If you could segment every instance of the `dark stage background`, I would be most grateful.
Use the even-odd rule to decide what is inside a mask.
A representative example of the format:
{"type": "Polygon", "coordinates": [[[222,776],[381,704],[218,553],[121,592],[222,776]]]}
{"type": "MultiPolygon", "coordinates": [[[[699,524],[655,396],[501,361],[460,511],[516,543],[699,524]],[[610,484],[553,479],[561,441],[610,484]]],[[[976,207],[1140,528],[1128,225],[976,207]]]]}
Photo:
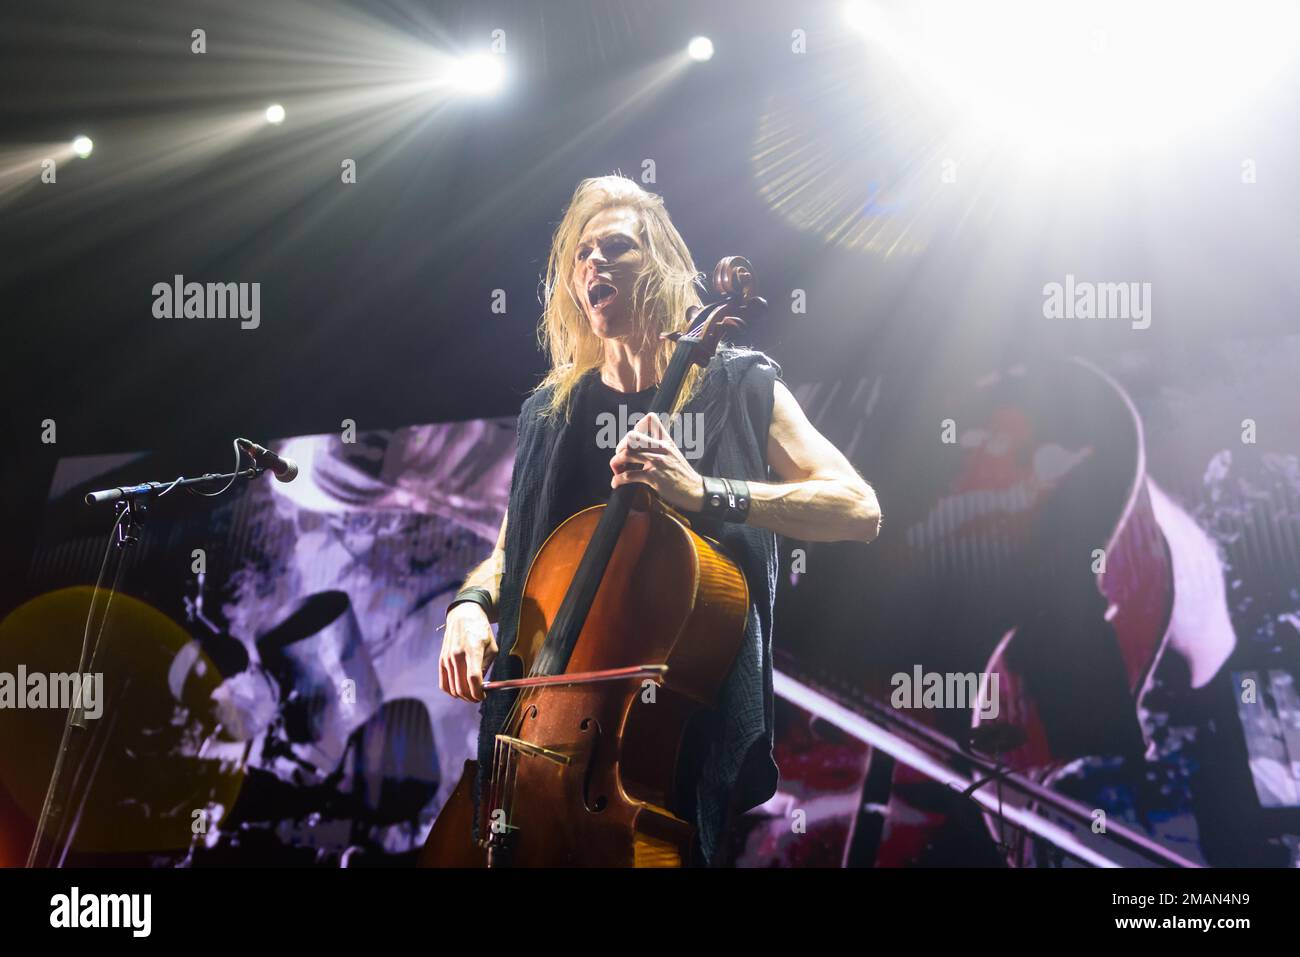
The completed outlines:
{"type": "MultiPolygon", "coordinates": [[[[785,543],[775,642],[781,671],[842,698],[887,690],[895,671],[982,671],[1000,647],[1047,736],[1046,754],[1017,756],[1054,786],[1200,864],[1300,865],[1300,425],[1296,247],[1296,58],[1234,104],[1104,152],[973,140],[843,24],[840,4],[587,2],[113,3],[11,0],[0,13],[0,281],[5,431],[0,662],[75,655],[78,622],[112,516],[78,503],[87,488],[228,469],[235,434],[272,444],[305,463],[299,482],[159,503],[126,570],[116,659],[149,704],[125,709],[113,735],[148,733],[148,744],[105,746],[101,816],[85,818],[84,860],[160,864],[254,862],[408,863],[464,757],[475,714],[436,692],[437,624],[463,573],[484,555],[504,507],[515,413],[545,367],[536,347],[537,283],[554,226],[578,180],[620,169],[660,194],[703,270],[730,253],[749,256],[773,310],[743,341],[774,356],[809,414],[877,489],[887,520],[873,545],[785,543]],[[503,29],[511,78],[497,98],[445,99],[390,93],[413,50],[482,50],[503,29]],[[155,319],[153,286],[178,274],[195,281],[260,282],[261,322],[155,319]],[[1044,286],[1067,279],[1150,284],[1150,321],[1048,317],[1044,286]],[[59,161],[57,183],[41,183],[30,161],[79,132],[96,140],[89,159],[59,161]],[[189,809],[212,806],[229,825],[193,841],[189,809]],[[713,60],[684,66],[679,52],[695,33],[714,38],[713,60]],[[1091,569],[1095,547],[1119,560],[1106,584],[1091,569]],[[256,119],[270,101],[286,105],[283,126],[256,119]],[[1255,705],[1240,701],[1245,678],[1263,688],[1255,705]],[[191,30],[202,27],[209,52],[191,53],[191,30]],[[346,680],[356,701],[332,705],[346,680]]],[[[974,805],[926,782],[786,700],[778,709],[781,793],[742,821],[733,854],[745,865],[1004,864],[1008,856],[974,805]]],[[[21,864],[50,753],[43,730],[0,711],[0,865],[21,864]]],[[[1231,31],[1199,60],[1201,75],[1248,56],[1231,31]]],[[[1064,126],[1095,146],[1108,131],[1065,116],[1064,126]]],[[[960,739],[971,716],[952,712],[934,723],[960,739]]],[[[1061,864],[1047,849],[1026,847],[1021,863],[1061,864]]]]}

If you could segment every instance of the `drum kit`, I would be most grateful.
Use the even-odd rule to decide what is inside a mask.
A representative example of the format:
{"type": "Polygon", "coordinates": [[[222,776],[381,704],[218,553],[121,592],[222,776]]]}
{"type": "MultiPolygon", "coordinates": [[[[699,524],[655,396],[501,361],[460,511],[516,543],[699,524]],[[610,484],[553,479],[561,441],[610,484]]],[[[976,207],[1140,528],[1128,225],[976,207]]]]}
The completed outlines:
{"type": "MultiPolygon", "coordinates": [[[[213,808],[215,820],[196,834],[180,866],[233,863],[309,863],[345,866],[371,854],[392,853],[391,840],[375,833],[395,823],[381,796],[412,787],[411,777],[390,781],[393,761],[375,761],[396,716],[401,724],[428,723],[427,714],[406,714],[417,701],[384,702],[380,682],[347,593],[335,590],[312,593],[296,602],[283,619],[255,639],[256,656],[230,649],[241,642],[216,630],[201,612],[201,599],[187,602],[191,621],[199,625],[202,638],[195,638],[174,658],[168,680],[177,703],[190,702],[188,721],[202,726],[205,733],[192,735],[178,759],[217,764],[221,774],[239,776],[241,785],[233,808],[213,808]],[[219,683],[197,704],[189,689],[204,680],[217,659],[228,663],[219,683]]],[[[431,731],[427,731],[430,771],[417,777],[414,799],[400,802],[411,811],[408,829],[414,831],[419,811],[437,792],[437,778],[431,731]]]]}

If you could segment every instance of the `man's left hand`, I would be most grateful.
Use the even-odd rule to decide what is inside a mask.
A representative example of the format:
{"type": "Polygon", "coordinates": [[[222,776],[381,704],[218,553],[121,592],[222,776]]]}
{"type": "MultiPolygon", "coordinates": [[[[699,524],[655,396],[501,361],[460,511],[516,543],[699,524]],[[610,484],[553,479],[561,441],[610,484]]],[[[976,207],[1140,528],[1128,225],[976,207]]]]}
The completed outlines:
{"type": "Polygon", "coordinates": [[[651,413],[642,417],[634,428],[623,437],[610,463],[614,473],[611,483],[613,489],[632,482],[640,482],[653,488],[665,502],[682,511],[697,512],[703,508],[704,500],[702,477],[692,467],[655,414],[651,413]]]}

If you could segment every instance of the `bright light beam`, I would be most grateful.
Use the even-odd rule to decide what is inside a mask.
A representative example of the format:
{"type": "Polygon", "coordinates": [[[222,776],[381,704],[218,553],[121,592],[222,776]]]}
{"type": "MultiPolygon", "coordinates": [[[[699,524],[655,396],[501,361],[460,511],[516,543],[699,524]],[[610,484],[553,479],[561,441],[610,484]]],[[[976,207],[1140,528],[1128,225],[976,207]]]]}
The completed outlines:
{"type": "Polygon", "coordinates": [[[499,91],[505,84],[505,71],[501,56],[496,54],[475,54],[453,60],[445,74],[445,80],[458,90],[471,95],[488,95],[499,91]]]}
{"type": "Polygon", "coordinates": [[[1153,0],[1138,4],[1118,0],[1002,1],[995,17],[980,5],[942,0],[887,4],[856,0],[844,8],[845,20],[875,49],[897,64],[900,74],[970,120],[979,133],[1029,154],[1103,154],[1152,146],[1225,117],[1263,92],[1270,80],[1297,60],[1300,8],[1290,0],[1241,0],[1237,2],[1153,0]]]}
{"type": "Polygon", "coordinates": [[[697,36],[690,40],[687,49],[688,55],[694,60],[698,62],[704,62],[711,59],[714,53],[714,46],[712,42],[708,37],[702,36],[697,36]]]}

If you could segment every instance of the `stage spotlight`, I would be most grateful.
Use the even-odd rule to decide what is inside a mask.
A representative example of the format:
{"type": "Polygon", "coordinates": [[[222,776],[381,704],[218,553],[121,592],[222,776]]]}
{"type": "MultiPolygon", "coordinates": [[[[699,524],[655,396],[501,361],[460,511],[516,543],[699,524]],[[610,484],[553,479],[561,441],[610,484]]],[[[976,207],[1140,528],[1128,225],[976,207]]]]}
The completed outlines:
{"type": "Polygon", "coordinates": [[[849,26],[865,34],[873,34],[886,23],[877,8],[866,0],[851,0],[844,6],[844,13],[845,19],[849,26]]]}
{"type": "Polygon", "coordinates": [[[881,57],[866,58],[867,68],[879,72],[887,65],[913,89],[939,101],[945,111],[962,116],[968,130],[1027,154],[1085,155],[1161,145],[1190,130],[1229,116],[1269,90],[1271,80],[1294,66],[1300,11],[1292,0],[1240,0],[1230,9],[1188,11],[1176,0],[1132,4],[1123,0],[1004,0],[994,18],[982,6],[948,0],[887,4],[855,0],[844,7],[845,19],[881,57]]]}
{"type": "Polygon", "coordinates": [[[712,41],[708,38],[703,36],[697,36],[690,40],[687,49],[688,55],[694,60],[698,62],[708,61],[713,56],[714,48],[712,41]]]}
{"type": "Polygon", "coordinates": [[[273,104],[265,110],[265,117],[267,122],[276,125],[282,124],[287,114],[281,104],[273,104]]]}
{"type": "Polygon", "coordinates": [[[455,60],[449,71],[449,79],[454,86],[464,92],[476,95],[490,94],[499,90],[504,85],[505,71],[501,56],[493,54],[476,54],[455,60]]]}
{"type": "Polygon", "coordinates": [[[94,146],[93,141],[88,137],[83,135],[79,135],[72,140],[71,148],[76,155],[82,158],[86,158],[92,153],[94,146]]]}

